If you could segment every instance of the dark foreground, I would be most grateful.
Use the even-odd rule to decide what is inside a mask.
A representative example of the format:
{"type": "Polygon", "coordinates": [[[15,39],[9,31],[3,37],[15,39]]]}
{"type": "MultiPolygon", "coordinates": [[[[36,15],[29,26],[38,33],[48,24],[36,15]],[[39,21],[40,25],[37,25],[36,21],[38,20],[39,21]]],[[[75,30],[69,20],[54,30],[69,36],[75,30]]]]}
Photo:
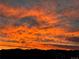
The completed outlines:
{"type": "MultiPolygon", "coordinates": [[[[51,59],[68,59],[66,58],[73,59],[79,59],[79,51],[78,50],[72,51],[58,50],[46,50],[48,51],[42,50],[33,49],[31,50],[26,50],[14,49],[16,50],[12,49],[10,50],[1,50],[0,53],[0,59],[4,59],[2,58],[6,59],[6,56],[10,56],[11,58],[11,55],[13,59],[13,56],[21,57],[30,57],[27,59],[33,58],[31,57],[36,57],[34,58],[39,59],[41,57],[44,59],[46,58],[51,59]]],[[[23,59],[25,58],[21,58],[23,59]]]]}

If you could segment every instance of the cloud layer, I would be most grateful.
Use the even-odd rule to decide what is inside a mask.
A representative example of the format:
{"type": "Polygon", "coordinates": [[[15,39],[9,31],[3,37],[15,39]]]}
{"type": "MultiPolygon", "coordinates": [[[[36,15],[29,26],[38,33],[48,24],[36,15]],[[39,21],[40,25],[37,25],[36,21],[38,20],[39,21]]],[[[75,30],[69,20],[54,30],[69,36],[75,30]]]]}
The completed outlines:
{"type": "Polygon", "coordinates": [[[78,15],[79,9],[79,3],[78,5],[79,1],[77,0],[59,0],[61,1],[57,0],[32,0],[34,1],[30,0],[0,0],[0,46],[6,46],[24,48],[30,49],[34,48],[47,50],[48,49],[63,49],[65,50],[70,49],[74,50],[78,48],[79,48],[79,13],[78,15]],[[7,44],[8,43],[10,44],[7,44]]]}

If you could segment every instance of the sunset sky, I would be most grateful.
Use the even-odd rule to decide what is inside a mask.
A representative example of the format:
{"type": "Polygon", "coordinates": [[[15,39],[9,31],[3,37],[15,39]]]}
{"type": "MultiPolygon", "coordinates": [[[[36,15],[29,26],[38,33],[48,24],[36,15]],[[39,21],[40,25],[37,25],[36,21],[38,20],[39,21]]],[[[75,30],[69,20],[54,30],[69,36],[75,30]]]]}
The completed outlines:
{"type": "Polygon", "coordinates": [[[79,50],[79,0],[0,0],[0,49],[8,49],[8,48],[12,49],[16,48],[25,49],[36,49],[47,50],[51,49],[68,50],[79,50]]]}

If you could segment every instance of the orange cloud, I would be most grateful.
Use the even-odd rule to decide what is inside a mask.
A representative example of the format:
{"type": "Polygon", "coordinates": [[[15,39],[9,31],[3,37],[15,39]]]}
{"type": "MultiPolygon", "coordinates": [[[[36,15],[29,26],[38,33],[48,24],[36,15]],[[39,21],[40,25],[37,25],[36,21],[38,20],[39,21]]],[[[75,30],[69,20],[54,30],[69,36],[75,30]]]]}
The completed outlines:
{"type": "MultiPolygon", "coordinates": [[[[46,14],[46,13],[40,6],[40,9],[36,8],[38,7],[34,7],[30,9],[29,9],[22,7],[18,7],[14,8],[10,6],[4,4],[0,4],[0,15],[4,15],[6,17],[11,17],[16,18],[13,20],[18,20],[25,17],[31,16],[36,17],[38,22],[39,22],[41,26],[30,28],[24,24],[20,26],[16,27],[15,26],[11,26],[7,27],[5,25],[5,28],[0,29],[0,34],[6,34],[6,37],[0,37],[1,40],[16,40],[16,43],[9,42],[2,42],[1,41],[0,46],[5,46],[7,45],[8,47],[8,43],[9,43],[9,46],[22,47],[26,47],[26,48],[28,47],[42,49],[46,50],[47,49],[65,49],[67,48],[62,48],[54,46],[49,46],[49,43],[48,45],[44,45],[44,43],[40,40],[47,40],[45,39],[52,40],[52,43],[56,43],[57,45],[57,42],[61,44],[61,43],[65,44],[70,43],[72,42],[67,41],[65,38],[65,37],[70,36],[73,34],[75,35],[73,36],[79,36],[79,32],[67,32],[67,28],[66,27],[62,28],[60,27],[56,27],[54,26],[53,25],[57,24],[59,23],[61,19],[59,17],[58,19],[58,15],[54,12],[56,11],[53,11],[52,14],[46,14]],[[64,38],[60,38],[57,36],[63,36],[64,38]],[[38,40],[38,39],[42,42],[38,42],[35,40],[38,40]],[[47,25],[44,25],[44,23],[47,23],[47,25]],[[49,26],[53,26],[52,28],[49,26]],[[40,35],[37,35],[38,34],[40,35]]],[[[64,14],[68,16],[69,14],[66,14],[67,12],[64,14]]],[[[72,13],[70,13],[71,16],[72,14],[72,13]]],[[[66,25],[68,26],[67,23],[66,25]]],[[[74,15],[74,12],[73,14],[74,15]]]]}

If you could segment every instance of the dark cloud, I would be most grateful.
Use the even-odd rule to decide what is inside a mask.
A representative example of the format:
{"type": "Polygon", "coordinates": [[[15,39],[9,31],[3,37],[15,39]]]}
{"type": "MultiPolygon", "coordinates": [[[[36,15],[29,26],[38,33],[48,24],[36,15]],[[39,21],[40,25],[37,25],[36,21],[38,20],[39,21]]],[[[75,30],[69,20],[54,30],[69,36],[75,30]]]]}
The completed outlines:
{"type": "Polygon", "coordinates": [[[59,16],[59,21],[60,19],[59,23],[57,23],[53,26],[61,28],[67,28],[65,29],[69,32],[75,32],[79,31],[79,17],[76,17],[72,16],[74,17],[69,17],[63,15],[59,16]]]}
{"type": "Polygon", "coordinates": [[[62,45],[51,44],[47,44],[50,46],[54,46],[67,49],[74,50],[79,50],[79,46],[74,46],[62,45]]]}
{"type": "Polygon", "coordinates": [[[56,46],[58,45],[53,45],[61,48],[64,48],[74,50],[79,50],[79,46],[72,46],[60,45],[56,46]]]}
{"type": "Polygon", "coordinates": [[[73,37],[75,36],[71,37],[67,37],[66,40],[71,41],[76,43],[77,42],[78,44],[79,40],[79,37],[73,37]]]}
{"type": "Polygon", "coordinates": [[[7,27],[10,23],[10,22],[9,18],[4,17],[0,17],[0,27],[5,27],[7,24],[7,27]]]}
{"type": "Polygon", "coordinates": [[[76,20],[75,18],[73,21],[72,19],[69,23],[70,26],[69,27],[68,32],[75,32],[79,31],[79,19],[76,20]]]}
{"type": "Polygon", "coordinates": [[[23,5],[26,6],[26,5],[30,7],[31,4],[30,3],[29,0],[0,0],[3,3],[10,5],[10,6],[17,6],[17,5],[20,5],[20,6],[22,5],[23,6],[23,5]],[[27,4],[25,5],[25,4],[27,4]]]}
{"type": "Polygon", "coordinates": [[[41,6],[43,1],[44,0],[0,0],[1,3],[4,3],[14,7],[19,6],[25,7],[23,6],[30,8],[36,5],[37,5],[41,6]]]}
{"type": "Polygon", "coordinates": [[[66,9],[67,9],[74,8],[72,9],[78,8],[79,4],[76,2],[79,2],[78,0],[56,0],[57,4],[57,9],[56,9],[58,13],[60,13],[64,11],[66,9]]]}
{"type": "Polygon", "coordinates": [[[9,26],[13,26],[13,24],[17,21],[13,18],[2,16],[0,16],[0,28],[4,28],[9,26]]]}
{"type": "Polygon", "coordinates": [[[29,16],[30,17],[25,17],[20,19],[16,21],[15,26],[20,26],[24,24],[26,24],[26,26],[31,27],[39,26],[39,23],[35,17],[29,16]]]}

